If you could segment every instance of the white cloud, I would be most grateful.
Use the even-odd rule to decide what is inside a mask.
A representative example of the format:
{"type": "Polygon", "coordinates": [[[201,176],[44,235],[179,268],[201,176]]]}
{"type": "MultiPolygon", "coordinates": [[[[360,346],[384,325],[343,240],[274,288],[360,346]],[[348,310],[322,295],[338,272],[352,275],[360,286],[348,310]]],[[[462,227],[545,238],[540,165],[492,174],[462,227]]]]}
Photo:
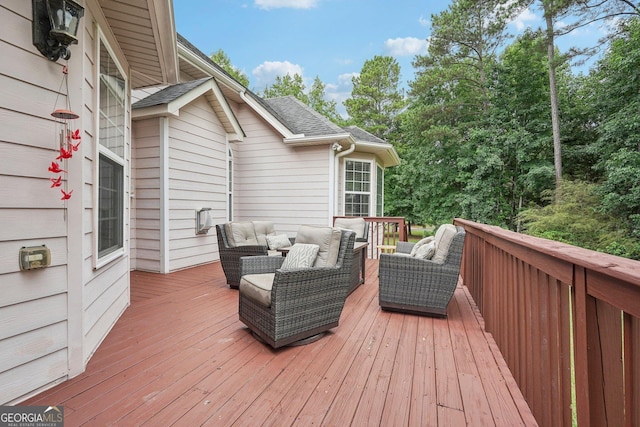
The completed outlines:
{"type": "Polygon", "coordinates": [[[289,61],[265,61],[252,71],[252,75],[256,77],[255,86],[258,90],[263,90],[266,86],[274,83],[277,76],[283,77],[288,74],[292,76],[296,74],[303,76],[303,68],[299,65],[290,63],[289,61]]]}
{"type": "Polygon", "coordinates": [[[320,0],[255,0],[255,4],[258,8],[267,10],[281,8],[308,9],[316,7],[319,1],[320,0]]]}
{"type": "Polygon", "coordinates": [[[419,17],[421,18],[417,19],[421,26],[428,27],[432,26],[431,25],[431,23],[430,19],[426,18],[425,18],[422,16],[419,17]]]}
{"type": "Polygon", "coordinates": [[[526,28],[531,27],[532,23],[540,20],[540,18],[528,8],[527,8],[511,22],[515,26],[518,31],[522,31],[526,28]]]}
{"type": "Polygon", "coordinates": [[[428,45],[428,40],[419,39],[414,37],[407,37],[405,38],[401,38],[389,39],[385,41],[385,49],[393,56],[410,56],[427,53],[428,45]]]}

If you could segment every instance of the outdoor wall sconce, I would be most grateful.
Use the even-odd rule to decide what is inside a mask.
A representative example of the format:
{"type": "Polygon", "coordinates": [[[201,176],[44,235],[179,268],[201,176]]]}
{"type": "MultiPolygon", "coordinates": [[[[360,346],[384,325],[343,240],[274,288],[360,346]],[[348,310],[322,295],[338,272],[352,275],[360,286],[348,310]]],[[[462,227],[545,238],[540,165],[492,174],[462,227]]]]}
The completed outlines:
{"type": "Polygon", "coordinates": [[[79,26],[79,22],[84,14],[84,8],[77,3],[71,0],[32,0],[33,21],[32,25],[33,39],[33,43],[44,56],[53,61],[57,61],[60,57],[67,61],[71,56],[69,48],[69,44],[77,44],[78,40],[76,36],[79,26]]]}
{"type": "Polygon", "coordinates": [[[212,227],[212,222],[210,214],[211,208],[202,208],[196,212],[196,234],[208,234],[208,230],[212,227]]]}

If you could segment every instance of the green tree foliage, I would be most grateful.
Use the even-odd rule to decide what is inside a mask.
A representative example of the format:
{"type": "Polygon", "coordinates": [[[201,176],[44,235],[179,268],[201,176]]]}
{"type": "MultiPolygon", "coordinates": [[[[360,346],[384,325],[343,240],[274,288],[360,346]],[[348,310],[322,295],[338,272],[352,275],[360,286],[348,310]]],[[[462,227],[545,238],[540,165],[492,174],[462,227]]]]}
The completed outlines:
{"type": "Polygon", "coordinates": [[[308,94],[308,100],[309,106],[335,123],[339,125],[344,122],[344,120],[337,111],[337,103],[332,100],[328,100],[325,91],[325,85],[318,76],[316,76],[308,94]]]}
{"type": "Polygon", "coordinates": [[[325,85],[317,75],[308,93],[302,77],[296,73],[293,77],[289,73],[283,77],[277,76],[275,82],[271,85],[266,87],[260,96],[267,98],[271,98],[287,96],[293,96],[330,120],[339,125],[343,124],[344,120],[337,111],[337,105],[335,101],[328,100],[325,91],[325,85]]]}
{"type": "Polygon", "coordinates": [[[387,56],[375,56],[374,58],[365,62],[359,75],[352,78],[353,87],[351,97],[344,102],[347,113],[350,117],[352,123],[383,139],[389,139],[389,134],[393,131],[395,118],[405,105],[404,92],[399,88],[400,66],[394,58],[387,56]]]}
{"type": "Polygon", "coordinates": [[[221,48],[210,56],[211,60],[221,67],[239,82],[246,87],[250,86],[249,85],[249,79],[246,74],[232,64],[230,59],[225,52],[221,48]]]}
{"type": "Polygon", "coordinates": [[[306,89],[302,76],[296,73],[292,76],[288,74],[284,76],[277,76],[274,83],[271,85],[266,87],[262,93],[261,96],[265,98],[273,98],[287,96],[293,96],[309,106],[309,98],[305,91],[306,89]]]}
{"type": "Polygon", "coordinates": [[[601,212],[597,184],[578,181],[562,180],[559,192],[550,191],[544,192],[549,203],[541,207],[533,207],[523,211],[520,215],[527,233],[532,235],[562,242],[589,249],[640,260],[640,241],[628,235],[624,227],[614,218],[601,212]]]}

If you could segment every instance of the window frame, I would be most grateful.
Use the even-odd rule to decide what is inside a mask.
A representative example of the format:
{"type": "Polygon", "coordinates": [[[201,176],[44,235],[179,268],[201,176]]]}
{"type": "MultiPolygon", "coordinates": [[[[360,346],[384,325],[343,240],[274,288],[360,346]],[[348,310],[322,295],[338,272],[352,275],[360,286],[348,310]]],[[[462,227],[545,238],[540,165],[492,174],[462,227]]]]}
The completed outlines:
{"type": "MultiPolygon", "coordinates": [[[[128,245],[126,230],[127,222],[126,214],[127,210],[126,199],[128,191],[127,181],[128,177],[127,168],[130,146],[130,135],[128,131],[129,110],[128,77],[104,34],[98,28],[98,35],[96,39],[96,49],[97,55],[95,71],[96,90],[95,123],[95,137],[96,155],[94,159],[94,183],[93,187],[94,209],[93,221],[94,251],[94,269],[98,269],[125,255],[128,245]],[[123,141],[122,156],[100,143],[101,101],[101,84],[102,76],[100,71],[101,63],[101,54],[103,47],[117,69],[124,83],[122,98],[123,118],[123,141]],[[121,197],[119,210],[121,246],[101,255],[99,246],[101,229],[100,218],[100,176],[101,161],[103,157],[120,167],[121,175],[121,197]]],[[[113,119],[108,116],[108,120],[113,119]]]]}
{"type": "Polygon", "coordinates": [[[343,175],[343,195],[342,212],[346,215],[352,216],[347,213],[347,197],[349,194],[360,195],[368,195],[367,211],[365,215],[355,215],[358,216],[367,217],[371,216],[372,207],[372,203],[374,203],[375,197],[375,189],[376,183],[373,179],[375,178],[374,172],[374,168],[377,164],[371,160],[352,158],[348,158],[344,160],[343,175]],[[348,170],[347,166],[349,162],[365,164],[369,164],[369,172],[368,191],[351,191],[347,190],[347,176],[348,170]]]}

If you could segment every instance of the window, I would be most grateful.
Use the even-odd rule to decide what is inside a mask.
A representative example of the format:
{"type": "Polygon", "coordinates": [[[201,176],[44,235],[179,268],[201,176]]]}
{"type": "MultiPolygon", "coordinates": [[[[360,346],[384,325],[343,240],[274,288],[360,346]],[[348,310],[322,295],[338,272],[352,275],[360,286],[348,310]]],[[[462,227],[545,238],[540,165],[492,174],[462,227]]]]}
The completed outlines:
{"type": "Polygon", "coordinates": [[[351,160],[346,160],[345,165],[345,203],[344,216],[369,216],[369,211],[371,195],[371,163],[351,160]]]}
{"type": "Polygon", "coordinates": [[[376,197],[376,216],[380,217],[384,216],[384,183],[384,170],[381,166],[377,166],[377,173],[376,180],[377,178],[376,197]]]}
{"type": "Polygon", "coordinates": [[[110,254],[119,255],[118,251],[124,247],[124,192],[125,138],[126,134],[125,119],[125,111],[126,89],[124,77],[103,41],[100,41],[99,83],[99,123],[98,138],[99,144],[98,177],[98,221],[97,240],[98,258],[103,259],[110,254]]]}

